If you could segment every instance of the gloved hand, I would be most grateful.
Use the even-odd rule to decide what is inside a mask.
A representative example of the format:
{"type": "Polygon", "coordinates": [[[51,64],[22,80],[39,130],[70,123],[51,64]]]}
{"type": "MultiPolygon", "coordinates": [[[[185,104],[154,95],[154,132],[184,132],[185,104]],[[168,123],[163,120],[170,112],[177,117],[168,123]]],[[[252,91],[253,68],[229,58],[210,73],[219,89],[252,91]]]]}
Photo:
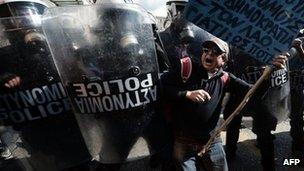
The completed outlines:
{"type": "Polygon", "coordinates": [[[304,55],[303,42],[301,39],[302,38],[296,38],[292,43],[292,47],[296,48],[297,52],[298,50],[299,57],[304,58],[304,55]]]}
{"type": "Polygon", "coordinates": [[[0,84],[2,87],[9,88],[9,89],[19,87],[21,83],[21,81],[20,77],[14,74],[10,73],[5,73],[1,75],[0,76],[0,84]]]}

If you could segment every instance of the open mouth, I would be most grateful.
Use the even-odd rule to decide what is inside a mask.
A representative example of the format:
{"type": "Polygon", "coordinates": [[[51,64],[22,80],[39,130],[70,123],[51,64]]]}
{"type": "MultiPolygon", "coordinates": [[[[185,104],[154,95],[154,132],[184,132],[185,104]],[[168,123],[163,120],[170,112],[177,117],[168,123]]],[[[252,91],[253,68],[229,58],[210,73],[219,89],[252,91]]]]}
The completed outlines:
{"type": "Polygon", "coordinates": [[[212,64],[212,59],[208,58],[206,58],[205,62],[208,64],[212,64]]]}

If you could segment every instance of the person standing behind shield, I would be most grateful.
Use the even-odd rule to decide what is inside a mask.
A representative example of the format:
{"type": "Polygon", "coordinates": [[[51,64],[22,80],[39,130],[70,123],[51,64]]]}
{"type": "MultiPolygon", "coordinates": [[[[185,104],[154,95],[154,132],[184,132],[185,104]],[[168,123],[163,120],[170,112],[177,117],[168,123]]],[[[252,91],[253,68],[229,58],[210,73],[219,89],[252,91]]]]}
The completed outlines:
{"type": "MultiPolygon", "coordinates": [[[[91,159],[90,158],[70,106],[66,93],[61,84],[58,73],[53,62],[44,36],[41,27],[41,16],[49,6],[41,0],[6,0],[0,2],[0,26],[1,46],[0,51],[1,61],[0,65],[1,101],[0,105],[1,111],[1,124],[11,126],[18,132],[20,138],[12,154],[18,162],[21,157],[25,162],[19,162],[15,165],[21,164],[27,170],[61,170],[79,165],[91,159]],[[7,98],[14,96],[14,100],[7,98]]],[[[8,169],[4,166],[4,170],[8,169]]]]}
{"type": "Polygon", "coordinates": [[[290,130],[290,134],[292,138],[292,152],[295,158],[297,158],[301,161],[299,166],[304,167],[304,120],[303,115],[304,105],[303,100],[304,102],[304,73],[303,75],[304,67],[303,68],[304,60],[304,52],[303,48],[304,48],[303,44],[304,38],[302,32],[293,42],[292,46],[296,49],[298,54],[293,58],[289,62],[290,69],[291,85],[291,105],[290,124],[291,128],[290,130]]]}

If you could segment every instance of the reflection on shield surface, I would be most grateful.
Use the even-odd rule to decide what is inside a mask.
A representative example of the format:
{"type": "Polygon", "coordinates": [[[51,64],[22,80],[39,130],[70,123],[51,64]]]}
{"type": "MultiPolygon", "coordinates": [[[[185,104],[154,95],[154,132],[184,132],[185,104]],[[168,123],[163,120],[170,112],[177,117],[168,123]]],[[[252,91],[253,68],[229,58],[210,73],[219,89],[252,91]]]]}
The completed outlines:
{"type": "Polygon", "coordinates": [[[113,163],[145,157],[161,150],[165,144],[167,137],[165,124],[159,111],[158,88],[158,68],[152,29],[147,12],[134,4],[104,4],[100,6],[89,6],[54,8],[47,13],[43,22],[43,28],[48,40],[55,63],[73,106],[81,130],[90,152],[94,159],[104,163],[113,163]]]}
{"type": "Polygon", "coordinates": [[[0,10],[3,18],[0,19],[0,56],[1,60],[0,67],[1,86],[0,91],[0,121],[2,126],[7,126],[9,131],[1,131],[1,141],[7,145],[17,163],[15,164],[21,164],[23,169],[44,170],[58,170],[77,165],[90,159],[85,143],[82,138],[81,134],[66,93],[60,80],[41,28],[41,15],[46,8],[43,4],[35,3],[18,2],[14,4],[0,4],[0,10]],[[14,77],[20,77],[21,82],[19,86],[9,88],[3,85],[14,77]]]}

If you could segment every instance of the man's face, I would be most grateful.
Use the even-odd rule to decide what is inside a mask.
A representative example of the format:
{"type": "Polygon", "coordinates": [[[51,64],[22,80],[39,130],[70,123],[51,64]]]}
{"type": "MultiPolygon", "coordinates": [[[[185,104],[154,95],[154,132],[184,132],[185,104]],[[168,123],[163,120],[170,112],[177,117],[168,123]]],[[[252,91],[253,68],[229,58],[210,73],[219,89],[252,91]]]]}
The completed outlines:
{"type": "Polygon", "coordinates": [[[201,62],[203,66],[207,71],[212,73],[215,72],[226,63],[225,62],[223,59],[223,56],[226,54],[220,50],[216,45],[208,45],[203,47],[203,52],[201,58],[201,62]]]}

